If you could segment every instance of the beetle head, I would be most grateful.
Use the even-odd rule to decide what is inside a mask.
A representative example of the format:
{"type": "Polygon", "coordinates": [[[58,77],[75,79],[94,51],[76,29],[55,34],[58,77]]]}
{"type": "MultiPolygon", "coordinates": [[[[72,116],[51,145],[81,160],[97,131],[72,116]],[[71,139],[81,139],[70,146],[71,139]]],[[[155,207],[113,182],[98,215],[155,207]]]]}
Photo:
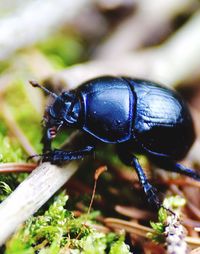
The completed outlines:
{"type": "Polygon", "coordinates": [[[53,104],[47,109],[48,112],[50,117],[58,122],[65,124],[72,127],[78,123],[80,111],[80,103],[78,98],[74,92],[72,91],[68,92],[65,92],[61,93],[61,95],[57,97],[53,104]]]}
{"type": "Polygon", "coordinates": [[[77,125],[79,120],[80,112],[80,103],[78,98],[76,95],[74,91],[60,93],[62,94],[58,96],[36,82],[34,81],[30,81],[31,85],[35,87],[39,87],[53,97],[55,100],[52,105],[48,106],[44,115],[43,121],[44,125],[44,126],[47,130],[49,139],[55,138],[57,132],[63,124],[72,127],[77,125]]]}

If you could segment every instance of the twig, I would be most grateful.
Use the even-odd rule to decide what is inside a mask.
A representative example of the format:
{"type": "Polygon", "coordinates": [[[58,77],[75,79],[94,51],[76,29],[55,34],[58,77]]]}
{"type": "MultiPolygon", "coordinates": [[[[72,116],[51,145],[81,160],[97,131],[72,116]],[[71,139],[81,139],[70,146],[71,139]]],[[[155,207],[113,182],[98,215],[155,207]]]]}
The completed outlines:
{"type": "MultiPolygon", "coordinates": [[[[74,174],[78,167],[78,162],[71,162],[61,167],[56,166],[49,163],[43,163],[36,168],[29,176],[28,178],[24,180],[8,198],[0,204],[0,223],[1,227],[0,232],[0,245],[2,245],[19,226],[22,223],[38,210],[68,179],[74,174]]],[[[69,143],[71,147],[78,142],[80,136],[78,132],[69,139],[69,143]]]]}
{"type": "MultiPolygon", "coordinates": [[[[2,102],[1,104],[3,117],[7,125],[10,130],[19,141],[22,146],[29,156],[30,155],[36,154],[36,151],[30,143],[29,141],[21,130],[17,123],[14,120],[12,115],[10,111],[6,105],[6,104],[2,102]]],[[[33,158],[33,160],[34,160],[36,161],[37,160],[33,158]]]]}
{"type": "MultiPolygon", "coordinates": [[[[82,225],[83,227],[87,227],[87,223],[88,217],[91,211],[92,206],[94,199],[96,190],[97,182],[98,179],[101,174],[107,170],[107,167],[106,166],[102,166],[98,168],[97,168],[95,172],[94,179],[94,184],[92,194],[91,200],[88,208],[87,214],[85,220],[82,225]]],[[[76,239],[80,239],[79,238],[82,233],[82,228],[76,238],[76,239]]]]}
{"type": "Polygon", "coordinates": [[[32,163],[1,163],[0,166],[0,173],[4,173],[19,172],[30,172],[34,170],[32,169],[35,169],[37,165],[38,164],[32,163]]]}
{"type": "MultiPolygon", "coordinates": [[[[191,203],[189,199],[187,199],[186,207],[187,205],[187,207],[190,211],[194,218],[198,219],[199,221],[200,217],[200,210],[195,204],[191,203]]],[[[173,184],[171,185],[170,186],[170,190],[177,195],[178,195],[182,197],[184,197],[184,193],[175,185],[173,184]]]]}
{"type": "Polygon", "coordinates": [[[199,247],[195,249],[190,252],[190,254],[200,254],[200,247],[199,247]]]}
{"type": "Polygon", "coordinates": [[[28,178],[24,180],[8,198],[0,204],[0,223],[1,227],[0,234],[0,245],[2,245],[8,238],[19,226],[22,223],[38,210],[68,179],[74,174],[77,169],[77,163],[73,162],[62,168],[56,166],[49,163],[44,163],[39,166],[30,174],[28,178]]]}
{"type": "Polygon", "coordinates": [[[137,12],[120,24],[117,28],[106,41],[102,45],[97,48],[97,52],[95,54],[95,58],[102,58],[106,59],[117,56],[119,57],[123,57],[123,55],[130,51],[138,48],[144,45],[148,41],[152,42],[152,38],[155,38],[155,36],[160,37],[169,32],[169,25],[173,17],[179,13],[184,11],[194,4],[194,1],[182,0],[175,0],[177,1],[169,0],[168,1],[162,0],[155,0],[153,1],[137,1],[137,12]]]}
{"type": "Polygon", "coordinates": [[[146,235],[148,232],[152,232],[153,234],[153,230],[151,228],[144,226],[141,225],[136,222],[132,222],[119,219],[113,218],[106,218],[104,221],[107,226],[117,229],[122,229],[122,228],[126,231],[130,233],[136,234],[140,236],[146,237],[146,235]]]}
{"type": "MultiPolygon", "coordinates": [[[[119,219],[111,218],[106,218],[104,221],[106,225],[111,227],[115,229],[125,229],[125,231],[131,233],[135,234],[139,236],[144,236],[142,237],[148,238],[147,235],[147,233],[152,232],[153,234],[153,230],[151,228],[144,226],[141,225],[135,222],[132,222],[119,219]]],[[[199,238],[189,237],[185,237],[186,242],[192,246],[198,247],[199,245],[200,247],[200,240],[199,238]]]]}
{"type": "Polygon", "coordinates": [[[32,44],[42,39],[51,33],[54,32],[67,22],[71,21],[74,17],[80,13],[83,8],[86,8],[88,3],[90,3],[90,0],[77,0],[73,1],[59,0],[55,1],[51,0],[44,1],[33,1],[30,3],[25,5],[18,10],[17,10],[9,16],[5,18],[0,20],[0,43],[1,47],[0,58],[2,60],[8,58],[10,54],[19,49],[32,44]],[[17,40],[15,39],[17,36],[17,40]]]}
{"type": "Polygon", "coordinates": [[[116,211],[121,214],[128,217],[133,218],[131,219],[144,220],[151,219],[155,217],[155,213],[154,215],[152,212],[136,208],[137,207],[129,207],[118,205],[116,205],[115,208],[116,211]]]}
{"type": "Polygon", "coordinates": [[[110,60],[99,61],[92,61],[69,68],[55,75],[51,78],[52,82],[58,84],[65,84],[70,89],[89,79],[93,78],[100,75],[123,75],[135,77],[151,79],[165,84],[171,86],[186,80],[196,75],[199,75],[198,69],[200,64],[200,35],[199,31],[200,23],[200,12],[197,12],[176,34],[160,47],[143,51],[126,56],[110,60]]]}
{"type": "Polygon", "coordinates": [[[163,183],[168,185],[175,184],[177,186],[191,186],[195,187],[200,188],[200,182],[192,179],[188,177],[184,177],[180,178],[177,178],[173,179],[175,178],[167,179],[162,179],[163,183]]]}

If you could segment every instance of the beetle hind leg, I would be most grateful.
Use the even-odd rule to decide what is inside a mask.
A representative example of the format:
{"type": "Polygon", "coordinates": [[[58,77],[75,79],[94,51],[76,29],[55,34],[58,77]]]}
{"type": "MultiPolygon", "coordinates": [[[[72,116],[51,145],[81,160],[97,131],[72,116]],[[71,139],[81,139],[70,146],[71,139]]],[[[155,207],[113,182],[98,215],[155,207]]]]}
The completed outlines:
{"type": "Polygon", "coordinates": [[[127,151],[120,149],[118,149],[118,153],[120,158],[126,165],[134,167],[138,176],[139,180],[140,183],[147,197],[148,201],[151,205],[153,205],[158,208],[162,206],[162,205],[157,195],[157,191],[149,182],[138,160],[133,154],[127,152],[127,151]]]}
{"type": "Polygon", "coordinates": [[[174,162],[168,161],[164,161],[161,163],[159,163],[165,170],[178,173],[185,175],[194,179],[198,181],[200,181],[200,174],[199,174],[192,169],[186,167],[181,164],[174,162]]]}

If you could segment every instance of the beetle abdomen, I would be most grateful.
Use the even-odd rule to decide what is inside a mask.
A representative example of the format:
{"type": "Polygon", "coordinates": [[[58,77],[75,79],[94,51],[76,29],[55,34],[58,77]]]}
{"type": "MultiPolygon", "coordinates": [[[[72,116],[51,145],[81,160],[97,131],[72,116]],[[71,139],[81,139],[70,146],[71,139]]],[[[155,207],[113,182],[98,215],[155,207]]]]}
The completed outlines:
{"type": "Polygon", "coordinates": [[[191,116],[187,106],[185,103],[177,93],[171,90],[148,81],[136,80],[128,79],[131,85],[132,85],[137,96],[137,104],[134,130],[134,134],[138,142],[142,145],[145,150],[151,154],[162,154],[178,160],[183,158],[186,154],[193,143],[195,137],[193,124],[191,116]]]}
{"type": "Polygon", "coordinates": [[[87,82],[82,85],[78,88],[79,93],[81,97],[84,111],[84,116],[82,129],[91,134],[101,141],[108,143],[119,143],[127,141],[131,138],[132,130],[133,109],[135,104],[135,99],[129,85],[126,81],[121,78],[107,77],[102,77],[87,82]]]}

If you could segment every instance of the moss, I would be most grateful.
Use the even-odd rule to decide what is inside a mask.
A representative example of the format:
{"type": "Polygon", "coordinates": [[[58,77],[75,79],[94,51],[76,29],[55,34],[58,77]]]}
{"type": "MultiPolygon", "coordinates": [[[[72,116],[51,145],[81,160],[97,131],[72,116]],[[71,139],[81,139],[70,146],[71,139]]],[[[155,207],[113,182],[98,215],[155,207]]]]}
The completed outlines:
{"type": "Polygon", "coordinates": [[[20,183],[27,177],[27,173],[7,173],[5,174],[0,174],[0,201],[2,201],[16,188],[19,184],[20,183]]]}
{"type": "Polygon", "coordinates": [[[106,234],[98,232],[93,228],[94,219],[100,213],[95,212],[88,215],[86,214],[79,217],[75,218],[72,212],[68,211],[65,207],[68,197],[63,193],[62,193],[56,197],[54,202],[50,206],[48,210],[42,215],[35,216],[28,220],[25,224],[6,244],[6,254],[13,254],[17,253],[28,254],[36,253],[45,254],[52,254],[63,253],[70,249],[70,253],[95,254],[102,254],[107,253],[111,254],[116,253],[122,254],[130,253],[128,247],[124,242],[124,237],[120,235],[120,237],[113,233],[106,234]]]}
{"type": "Polygon", "coordinates": [[[124,243],[124,237],[120,237],[119,240],[118,240],[113,244],[112,244],[109,254],[128,254],[130,253],[129,248],[129,246],[128,245],[124,243]]]}
{"type": "Polygon", "coordinates": [[[0,148],[1,146],[0,153],[0,163],[7,162],[15,162],[24,161],[25,157],[23,150],[20,145],[17,139],[11,135],[10,134],[6,125],[4,122],[2,117],[0,115],[0,148]]]}

